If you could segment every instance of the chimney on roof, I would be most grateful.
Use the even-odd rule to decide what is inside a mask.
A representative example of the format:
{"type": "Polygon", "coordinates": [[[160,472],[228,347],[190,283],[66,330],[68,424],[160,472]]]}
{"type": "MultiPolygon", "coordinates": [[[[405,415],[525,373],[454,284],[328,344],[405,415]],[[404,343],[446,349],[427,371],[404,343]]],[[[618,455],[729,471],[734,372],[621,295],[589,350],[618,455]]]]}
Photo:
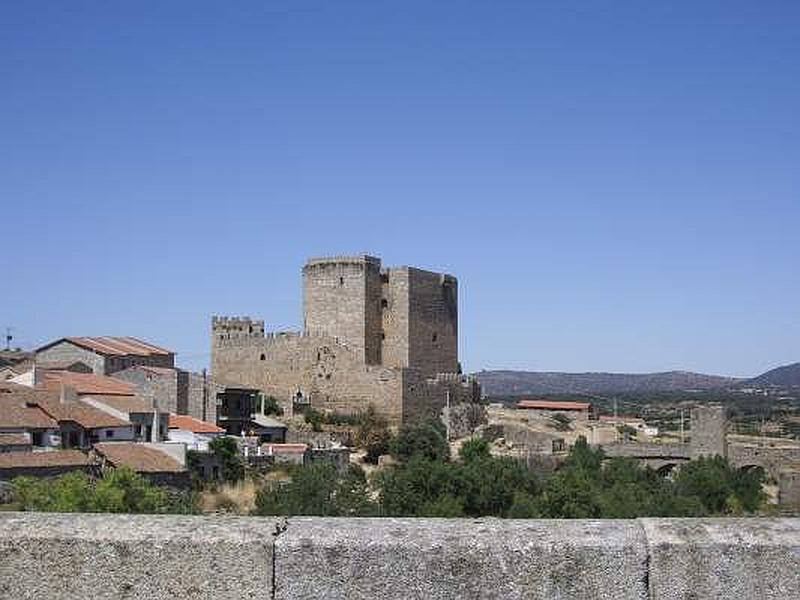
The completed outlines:
{"type": "Polygon", "coordinates": [[[153,410],[153,421],[151,431],[151,438],[150,442],[155,443],[159,443],[159,436],[160,424],[159,417],[158,402],[154,396],[152,400],[153,410]]]}
{"type": "Polygon", "coordinates": [[[59,399],[61,403],[74,402],[78,400],[77,392],[75,388],[62,382],[60,388],[60,395],[59,399]]]}

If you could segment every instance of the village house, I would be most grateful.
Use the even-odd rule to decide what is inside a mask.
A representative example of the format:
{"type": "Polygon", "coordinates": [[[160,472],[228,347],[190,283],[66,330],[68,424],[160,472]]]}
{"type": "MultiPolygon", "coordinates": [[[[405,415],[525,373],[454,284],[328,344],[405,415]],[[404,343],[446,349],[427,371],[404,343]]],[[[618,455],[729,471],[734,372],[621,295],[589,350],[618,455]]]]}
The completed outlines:
{"type": "Polygon", "coordinates": [[[112,396],[98,395],[83,397],[80,401],[95,408],[132,424],[134,432],[134,441],[145,442],[158,442],[166,440],[168,436],[170,413],[156,406],[154,401],[137,396],[112,396]]]}
{"type": "Polygon", "coordinates": [[[516,405],[517,409],[531,415],[551,417],[557,414],[565,415],[573,420],[588,421],[592,416],[592,407],[591,403],[560,401],[534,400],[520,400],[516,405]]]}
{"type": "Polygon", "coordinates": [[[0,453],[11,452],[25,452],[33,450],[32,439],[32,435],[26,432],[20,433],[0,433],[0,453]]]}
{"type": "Polygon", "coordinates": [[[69,364],[72,370],[79,369],[79,363],[90,372],[99,375],[108,375],[135,365],[148,365],[158,367],[174,367],[175,353],[132,337],[104,337],[68,337],[59,339],[35,350],[35,363],[37,367],[62,369],[69,364]]]}
{"type": "Polygon", "coordinates": [[[127,467],[146,478],[152,483],[177,488],[183,488],[188,486],[190,482],[190,477],[186,467],[185,445],[181,444],[175,444],[171,446],[163,444],[112,442],[96,443],[93,448],[93,455],[102,469],[127,467]]]}
{"type": "Polygon", "coordinates": [[[33,449],[34,447],[45,448],[59,447],[61,443],[60,430],[58,422],[39,407],[37,403],[43,398],[48,398],[53,396],[26,387],[6,382],[0,384],[0,434],[14,436],[5,438],[4,451],[33,449]],[[22,444],[20,436],[24,436],[29,443],[22,444]]]}
{"type": "Polygon", "coordinates": [[[116,440],[131,441],[135,440],[133,424],[126,420],[117,417],[80,401],[47,400],[38,402],[37,406],[48,416],[57,422],[60,430],[61,446],[66,449],[87,449],[98,442],[116,440]]]}
{"type": "Polygon", "coordinates": [[[206,453],[209,449],[209,443],[214,439],[221,437],[225,435],[225,430],[211,423],[204,422],[187,415],[176,415],[172,414],[169,418],[169,429],[168,436],[169,440],[179,442],[186,444],[187,449],[206,453]]]}
{"type": "Polygon", "coordinates": [[[89,473],[94,472],[94,461],[83,452],[76,450],[54,450],[52,451],[28,452],[16,452],[0,453],[0,481],[9,480],[19,476],[44,477],[54,477],[74,471],[89,473]]]}

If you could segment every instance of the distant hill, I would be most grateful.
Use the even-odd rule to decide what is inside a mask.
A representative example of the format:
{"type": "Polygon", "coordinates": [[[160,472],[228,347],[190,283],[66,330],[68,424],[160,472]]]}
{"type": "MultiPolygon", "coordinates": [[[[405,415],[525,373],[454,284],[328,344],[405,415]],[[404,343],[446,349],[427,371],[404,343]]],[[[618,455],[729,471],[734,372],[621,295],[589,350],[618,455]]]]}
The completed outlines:
{"type": "Polygon", "coordinates": [[[552,394],[593,393],[665,392],[669,391],[704,390],[723,388],[742,383],[741,379],[681,371],[641,374],[611,373],[583,373],[539,372],[496,370],[494,371],[482,371],[475,374],[483,387],[483,392],[490,396],[552,394]]]}
{"type": "Polygon", "coordinates": [[[768,371],[746,382],[748,385],[761,386],[783,386],[787,387],[800,386],[800,362],[788,365],[782,366],[768,371]]]}

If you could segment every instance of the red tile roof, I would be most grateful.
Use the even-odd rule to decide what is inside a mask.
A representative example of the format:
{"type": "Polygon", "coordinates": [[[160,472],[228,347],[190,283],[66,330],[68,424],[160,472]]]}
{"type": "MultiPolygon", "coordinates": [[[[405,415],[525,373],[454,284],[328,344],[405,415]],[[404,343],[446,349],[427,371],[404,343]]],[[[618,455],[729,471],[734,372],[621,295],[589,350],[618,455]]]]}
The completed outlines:
{"type": "Polygon", "coordinates": [[[122,420],[101,410],[88,405],[80,401],[65,402],[55,401],[42,401],[37,404],[49,416],[58,421],[73,421],[85,429],[89,429],[113,427],[123,427],[133,425],[128,421],[122,420]]]}
{"type": "Polygon", "coordinates": [[[94,444],[94,449],[115,467],[127,466],[139,473],[146,473],[181,472],[186,471],[179,462],[164,452],[142,443],[122,442],[106,442],[94,444]]]}
{"type": "Polygon", "coordinates": [[[59,424],[42,410],[37,403],[42,400],[53,399],[52,394],[5,382],[0,385],[0,427],[7,428],[36,429],[57,429],[59,424]]]}
{"type": "Polygon", "coordinates": [[[142,356],[169,355],[173,352],[132,337],[121,337],[103,336],[101,337],[72,337],[62,338],[38,349],[37,352],[41,351],[65,340],[71,343],[93,351],[104,356],[125,356],[129,355],[142,356]]]}
{"type": "Polygon", "coordinates": [[[180,415],[170,414],[169,425],[169,429],[179,429],[189,431],[196,433],[224,433],[224,429],[215,425],[192,417],[187,415],[180,415]]]}
{"type": "Polygon", "coordinates": [[[38,467],[75,466],[87,466],[92,464],[92,460],[85,454],[76,450],[57,450],[55,451],[29,452],[14,452],[0,453],[0,469],[9,468],[38,467]]]}
{"type": "Polygon", "coordinates": [[[581,411],[588,410],[592,407],[590,403],[559,401],[529,400],[522,400],[517,403],[516,407],[519,409],[531,409],[554,410],[570,410],[581,411]]]}
{"type": "Polygon", "coordinates": [[[78,395],[113,395],[132,396],[135,392],[135,385],[115,378],[99,375],[66,371],[43,370],[43,380],[38,387],[45,390],[60,391],[62,384],[74,388],[78,395]]]}

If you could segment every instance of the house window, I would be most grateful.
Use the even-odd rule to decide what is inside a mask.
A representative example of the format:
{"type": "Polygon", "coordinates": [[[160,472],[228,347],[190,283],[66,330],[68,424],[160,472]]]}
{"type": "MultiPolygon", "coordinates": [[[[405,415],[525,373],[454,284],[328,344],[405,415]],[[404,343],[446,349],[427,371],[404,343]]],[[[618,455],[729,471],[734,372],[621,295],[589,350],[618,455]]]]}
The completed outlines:
{"type": "Polygon", "coordinates": [[[113,438],[114,436],[114,431],[112,430],[106,430],[105,433],[105,437],[108,438],[113,438]]]}

